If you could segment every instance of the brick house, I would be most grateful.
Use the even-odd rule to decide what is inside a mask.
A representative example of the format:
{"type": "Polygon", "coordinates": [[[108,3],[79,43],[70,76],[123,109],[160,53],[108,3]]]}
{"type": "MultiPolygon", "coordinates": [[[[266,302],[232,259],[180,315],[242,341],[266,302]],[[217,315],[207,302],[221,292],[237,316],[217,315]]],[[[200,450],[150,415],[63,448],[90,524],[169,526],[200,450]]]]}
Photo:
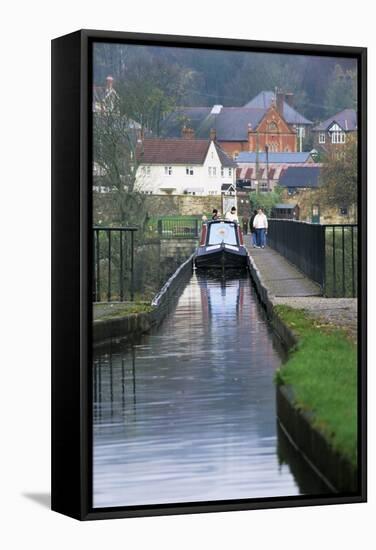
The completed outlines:
{"type": "Polygon", "coordinates": [[[296,130],[298,145],[297,150],[301,152],[303,148],[302,145],[302,141],[309,132],[313,124],[313,123],[293,108],[293,94],[279,91],[262,91],[244,106],[247,108],[254,108],[269,109],[272,104],[274,103],[288,125],[296,130]]]}
{"type": "Polygon", "coordinates": [[[223,150],[234,158],[241,152],[258,151],[265,151],[265,146],[268,146],[271,152],[296,152],[301,145],[301,138],[298,146],[298,128],[308,127],[312,123],[297,112],[285,101],[286,95],[281,93],[262,92],[244,107],[225,107],[218,105],[211,107],[197,107],[181,108],[167,116],[162,126],[162,134],[167,137],[175,137],[179,135],[183,124],[193,129],[196,136],[201,138],[214,137],[223,150]]]}

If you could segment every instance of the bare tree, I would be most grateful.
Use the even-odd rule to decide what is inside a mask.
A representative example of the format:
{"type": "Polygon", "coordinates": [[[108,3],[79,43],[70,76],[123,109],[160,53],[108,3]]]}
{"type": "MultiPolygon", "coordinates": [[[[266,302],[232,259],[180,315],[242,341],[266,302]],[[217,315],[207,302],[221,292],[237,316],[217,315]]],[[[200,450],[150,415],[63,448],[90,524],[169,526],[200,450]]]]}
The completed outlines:
{"type": "Polygon", "coordinates": [[[139,133],[139,125],[125,115],[120,112],[118,108],[104,109],[100,112],[93,114],[93,148],[94,162],[98,172],[97,181],[100,185],[116,195],[116,200],[119,211],[119,222],[128,225],[134,224],[143,225],[144,221],[144,207],[145,197],[135,187],[136,176],[138,165],[136,153],[137,140],[139,133]]]}

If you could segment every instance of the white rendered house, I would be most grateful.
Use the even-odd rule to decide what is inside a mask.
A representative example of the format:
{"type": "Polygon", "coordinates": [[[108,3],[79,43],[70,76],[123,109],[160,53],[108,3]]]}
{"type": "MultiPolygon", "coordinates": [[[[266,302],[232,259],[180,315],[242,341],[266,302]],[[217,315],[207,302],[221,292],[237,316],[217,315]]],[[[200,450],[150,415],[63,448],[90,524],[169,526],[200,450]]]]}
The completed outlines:
{"type": "Polygon", "coordinates": [[[236,165],[219,146],[215,141],[196,139],[192,138],[166,139],[146,139],[139,143],[137,149],[137,159],[139,164],[136,175],[136,183],[135,188],[142,193],[151,194],[159,194],[221,195],[223,184],[236,184],[236,165]]]}

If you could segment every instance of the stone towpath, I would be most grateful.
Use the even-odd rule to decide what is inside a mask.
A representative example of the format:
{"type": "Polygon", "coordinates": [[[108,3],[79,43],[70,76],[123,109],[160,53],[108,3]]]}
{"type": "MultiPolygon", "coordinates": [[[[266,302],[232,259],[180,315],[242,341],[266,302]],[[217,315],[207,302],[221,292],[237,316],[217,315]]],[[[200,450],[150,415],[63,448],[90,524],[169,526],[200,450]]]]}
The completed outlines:
{"type": "Polygon", "coordinates": [[[250,241],[250,235],[244,236],[245,245],[261,276],[264,284],[267,287],[270,294],[277,297],[305,297],[318,296],[322,295],[320,286],[313,282],[275,250],[267,247],[265,249],[253,248],[250,241]]]}
{"type": "Polygon", "coordinates": [[[268,292],[268,296],[273,305],[284,304],[294,308],[303,309],[312,316],[324,322],[344,328],[355,341],[357,336],[357,298],[326,298],[322,296],[320,287],[309,279],[277,252],[270,248],[260,249],[254,249],[251,244],[250,235],[245,235],[244,240],[252,261],[258,272],[262,282],[268,292]]]}

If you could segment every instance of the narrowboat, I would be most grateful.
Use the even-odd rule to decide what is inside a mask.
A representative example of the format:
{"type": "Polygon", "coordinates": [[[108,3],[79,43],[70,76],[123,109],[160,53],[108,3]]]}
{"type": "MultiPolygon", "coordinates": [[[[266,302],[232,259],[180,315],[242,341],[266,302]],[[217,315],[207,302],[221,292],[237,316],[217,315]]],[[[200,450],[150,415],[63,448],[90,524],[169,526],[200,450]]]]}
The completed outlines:
{"type": "Polygon", "coordinates": [[[215,269],[237,269],[246,267],[248,255],[246,249],[243,244],[243,238],[241,230],[238,223],[226,220],[215,220],[204,223],[202,227],[200,242],[195,255],[194,260],[196,268],[215,269]]]}

